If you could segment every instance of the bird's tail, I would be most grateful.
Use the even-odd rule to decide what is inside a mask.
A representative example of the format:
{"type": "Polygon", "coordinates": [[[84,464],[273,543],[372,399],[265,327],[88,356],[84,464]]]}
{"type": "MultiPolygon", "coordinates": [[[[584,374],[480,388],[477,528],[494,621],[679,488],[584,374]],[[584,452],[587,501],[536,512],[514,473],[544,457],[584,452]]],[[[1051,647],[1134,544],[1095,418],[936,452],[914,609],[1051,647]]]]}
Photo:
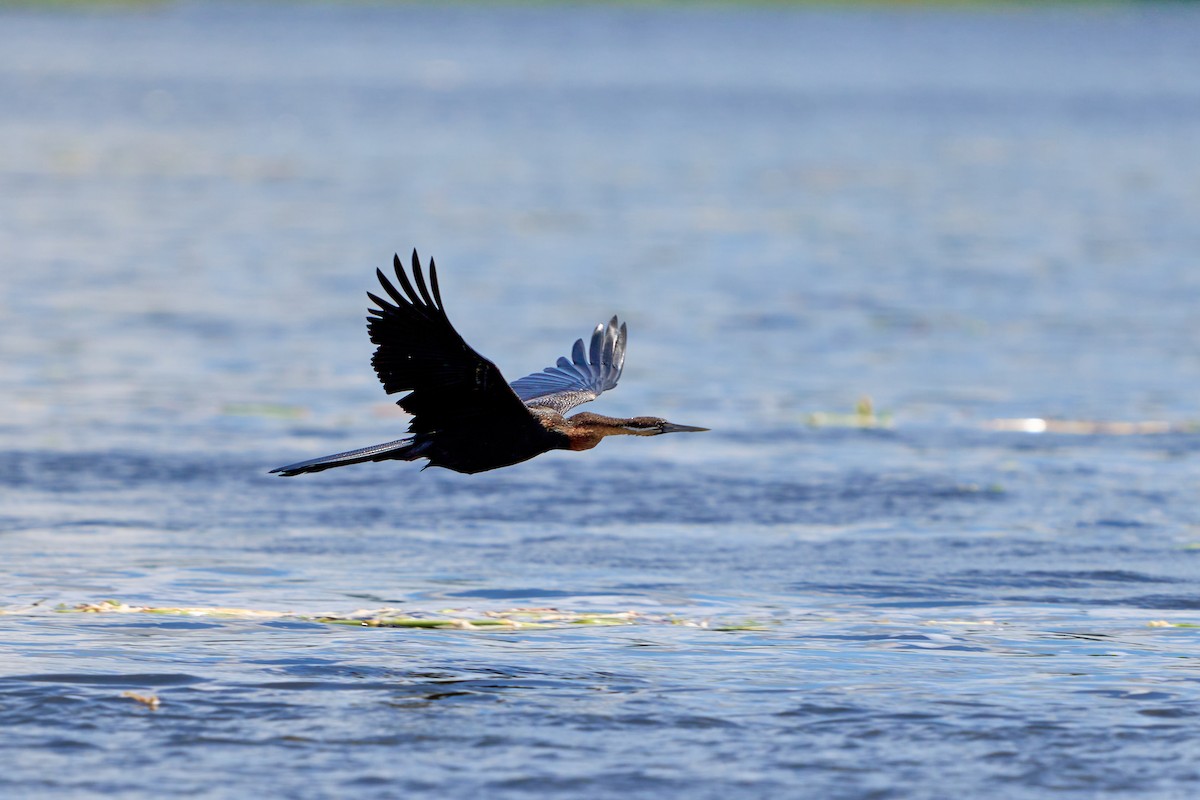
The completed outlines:
{"type": "Polygon", "coordinates": [[[411,438],[407,438],[387,443],[370,446],[354,450],[316,458],[273,469],[270,473],[287,477],[304,473],[317,472],[336,467],[363,462],[395,459],[412,461],[422,456],[425,448],[411,438]]]}

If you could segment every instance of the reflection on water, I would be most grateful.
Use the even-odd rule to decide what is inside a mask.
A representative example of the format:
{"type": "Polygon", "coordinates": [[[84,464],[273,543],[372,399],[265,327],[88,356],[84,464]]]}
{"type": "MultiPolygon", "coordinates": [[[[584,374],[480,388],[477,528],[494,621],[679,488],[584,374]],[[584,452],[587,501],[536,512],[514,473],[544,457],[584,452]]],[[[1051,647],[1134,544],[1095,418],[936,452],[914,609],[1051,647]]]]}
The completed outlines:
{"type": "Polygon", "coordinates": [[[1050,792],[1182,798],[1196,781],[1197,536],[1195,254],[1200,215],[1200,17],[1188,8],[976,11],[178,5],[101,13],[0,11],[0,316],[5,322],[0,429],[1,744],[14,755],[0,783],[11,795],[580,796],[1036,797],[1050,792]],[[384,463],[283,481],[265,473],[282,462],[395,438],[406,424],[375,383],[362,319],[375,267],[416,245],[436,257],[450,318],[511,379],[541,368],[615,311],[631,324],[623,384],[594,405],[602,414],[655,414],[715,429],[704,436],[617,441],[473,477],[384,463]],[[351,626],[321,619],[383,609],[413,620],[531,619],[551,608],[623,623],[492,629],[351,626]],[[107,601],[154,608],[246,609],[260,614],[82,613],[107,601]]]}

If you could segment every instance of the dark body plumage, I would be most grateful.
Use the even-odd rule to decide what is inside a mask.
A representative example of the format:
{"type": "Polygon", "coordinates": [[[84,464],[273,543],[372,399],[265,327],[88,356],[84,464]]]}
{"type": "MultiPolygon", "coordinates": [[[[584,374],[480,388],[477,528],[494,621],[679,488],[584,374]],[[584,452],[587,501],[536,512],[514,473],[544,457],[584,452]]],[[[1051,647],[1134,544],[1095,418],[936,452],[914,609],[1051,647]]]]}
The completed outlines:
{"type": "Polygon", "coordinates": [[[606,325],[596,326],[586,351],[582,340],[576,341],[570,360],[561,357],[555,366],[508,384],[496,366],[471,348],[452,326],[442,305],[435,264],[430,260],[428,284],[414,250],[411,280],[396,255],[393,266],[399,289],[379,269],[376,273],[387,299],[367,293],[376,307],[369,309],[368,326],[371,341],[377,345],[371,364],[387,393],[408,392],[397,404],[413,416],[406,439],[304,461],[271,471],[286,476],[368,461],[429,459],[427,466],[438,466],[465,473],[475,473],[511,465],[555,449],[590,449],[606,435],[623,434],[645,435],[706,429],[672,424],[658,418],[638,417],[624,420],[583,413],[565,419],[563,413],[615,386],[623,368],[627,329],[614,318],[606,325]]]}

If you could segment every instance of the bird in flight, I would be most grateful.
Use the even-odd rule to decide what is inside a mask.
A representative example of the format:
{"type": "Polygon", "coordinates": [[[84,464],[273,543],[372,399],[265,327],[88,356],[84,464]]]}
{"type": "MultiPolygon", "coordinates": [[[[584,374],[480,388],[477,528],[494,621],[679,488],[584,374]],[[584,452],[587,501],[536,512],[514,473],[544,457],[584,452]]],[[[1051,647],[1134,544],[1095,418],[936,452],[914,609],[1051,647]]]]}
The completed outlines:
{"type": "Polygon", "coordinates": [[[367,292],[375,307],[369,309],[368,328],[371,341],[377,345],[371,364],[387,393],[409,392],[396,403],[412,416],[407,438],[299,462],[270,471],[285,477],[368,461],[428,459],[427,465],[472,474],[515,464],[552,450],[588,450],[610,435],[650,436],[675,432],[695,432],[709,429],[671,423],[658,417],[613,418],[585,412],[566,417],[567,412],[615,387],[622,373],[626,346],[626,326],[613,317],[609,323],[597,325],[586,348],[582,339],[575,341],[570,358],[560,357],[555,365],[507,384],[498,368],[468,345],[449,321],[442,303],[435,264],[430,259],[428,284],[414,249],[409,279],[398,256],[394,256],[394,269],[400,292],[380,269],[376,274],[389,301],[367,292]]]}

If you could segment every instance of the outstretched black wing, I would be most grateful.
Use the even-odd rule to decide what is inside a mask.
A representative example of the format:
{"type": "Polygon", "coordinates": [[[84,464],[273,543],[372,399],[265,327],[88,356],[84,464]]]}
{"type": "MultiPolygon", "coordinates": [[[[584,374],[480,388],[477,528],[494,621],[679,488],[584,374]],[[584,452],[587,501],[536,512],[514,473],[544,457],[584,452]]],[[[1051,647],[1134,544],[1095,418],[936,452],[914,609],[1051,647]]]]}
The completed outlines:
{"type": "Polygon", "coordinates": [[[563,414],[576,406],[593,400],[604,391],[615,387],[622,373],[625,355],[627,332],[625,324],[619,324],[615,315],[607,325],[597,325],[591,337],[590,345],[586,352],[582,338],[577,340],[572,349],[572,359],[560,357],[555,365],[512,382],[512,388],[526,406],[548,408],[563,414]]]}
{"type": "Polygon", "coordinates": [[[429,262],[429,285],[425,280],[415,249],[412,256],[412,280],[407,276],[397,255],[394,259],[394,273],[402,291],[398,290],[380,270],[376,271],[382,287],[392,302],[367,293],[378,308],[369,308],[368,327],[371,341],[377,345],[371,364],[388,394],[409,391],[397,404],[413,416],[409,430],[417,434],[448,435],[453,438],[490,429],[540,427],[495,366],[467,344],[450,323],[442,304],[434,261],[429,262]]]}

